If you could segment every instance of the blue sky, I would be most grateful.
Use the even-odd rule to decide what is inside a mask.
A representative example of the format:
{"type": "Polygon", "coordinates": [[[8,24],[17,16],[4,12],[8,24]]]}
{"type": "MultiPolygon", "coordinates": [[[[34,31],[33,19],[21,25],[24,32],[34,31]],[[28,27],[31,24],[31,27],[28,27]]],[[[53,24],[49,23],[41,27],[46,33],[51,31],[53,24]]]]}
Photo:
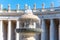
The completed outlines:
{"type": "Polygon", "coordinates": [[[16,9],[16,4],[20,4],[20,9],[24,9],[24,4],[28,4],[31,8],[33,8],[33,4],[36,3],[37,8],[41,8],[42,7],[41,4],[44,3],[45,3],[45,7],[48,8],[46,7],[50,7],[50,3],[53,2],[54,2],[54,6],[56,7],[60,6],[60,0],[0,0],[0,4],[3,4],[3,8],[7,8],[7,5],[10,4],[11,4],[11,8],[14,9],[16,9]]]}

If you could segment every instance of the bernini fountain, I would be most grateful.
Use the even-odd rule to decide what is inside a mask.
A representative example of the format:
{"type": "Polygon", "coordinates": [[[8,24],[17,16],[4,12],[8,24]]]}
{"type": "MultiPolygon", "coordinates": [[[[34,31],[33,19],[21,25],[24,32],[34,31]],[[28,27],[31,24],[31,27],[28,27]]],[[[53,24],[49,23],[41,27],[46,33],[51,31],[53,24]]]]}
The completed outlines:
{"type": "Polygon", "coordinates": [[[20,38],[19,36],[20,40],[36,40],[35,35],[36,37],[36,35],[41,33],[41,29],[39,28],[37,28],[37,24],[36,24],[37,22],[39,26],[40,24],[40,20],[38,16],[34,15],[31,9],[30,10],[30,6],[26,11],[25,9],[25,14],[21,16],[19,20],[20,20],[20,27],[16,29],[16,32],[20,34],[20,38]]]}

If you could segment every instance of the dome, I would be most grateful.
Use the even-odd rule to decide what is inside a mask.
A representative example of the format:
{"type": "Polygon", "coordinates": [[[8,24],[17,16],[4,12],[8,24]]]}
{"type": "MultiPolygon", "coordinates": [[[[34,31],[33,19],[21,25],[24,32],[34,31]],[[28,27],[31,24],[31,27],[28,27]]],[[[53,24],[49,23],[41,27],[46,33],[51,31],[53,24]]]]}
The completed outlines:
{"type": "Polygon", "coordinates": [[[35,21],[38,21],[39,19],[39,17],[33,14],[32,10],[30,8],[26,10],[25,9],[25,14],[20,17],[20,20],[24,20],[31,19],[35,21]]]}

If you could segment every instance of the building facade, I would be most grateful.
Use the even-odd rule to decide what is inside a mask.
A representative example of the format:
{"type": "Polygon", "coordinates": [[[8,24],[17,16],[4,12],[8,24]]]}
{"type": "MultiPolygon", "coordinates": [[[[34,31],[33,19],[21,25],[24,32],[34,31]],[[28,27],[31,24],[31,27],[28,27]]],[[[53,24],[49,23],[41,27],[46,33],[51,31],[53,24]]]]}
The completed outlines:
{"type": "MultiPolygon", "coordinates": [[[[46,5],[42,4],[42,9],[36,9],[36,4],[34,4],[34,7],[32,11],[34,15],[36,15],[41,19],[40,26],[38,26],[38,25],[36,26],[40,28],[44,31],[40,33],[42,34],[37,35],[37,36],[36,40],[60,40],[60,7],[58,7],[54,8],[54,4],[52,3],[51,2],[51,7],[46,9],[43,7],[46,5]]],[[[23,16],[25,12],[24,10],[29,9],[28,8],[28,5],[26,3],[25,8],[26,9],[22,10],[19,9],[19,4],[17,5],[17,9],[15,10],[11,10],[10,3],[8,6],[8,10],[3,10],[2,5],[0,5],[0,40],[22,40],[21,39],[20,35],[19,37],[20,34],[16,33],[15,29],[20,27],[20,25],[21,25],[19,20],[22,14],[23,16]],[[17,35],[15,34],[19,34],[17,35]],[[16,39],[16,38],[17,38],[18,39],[16,39]]]]}

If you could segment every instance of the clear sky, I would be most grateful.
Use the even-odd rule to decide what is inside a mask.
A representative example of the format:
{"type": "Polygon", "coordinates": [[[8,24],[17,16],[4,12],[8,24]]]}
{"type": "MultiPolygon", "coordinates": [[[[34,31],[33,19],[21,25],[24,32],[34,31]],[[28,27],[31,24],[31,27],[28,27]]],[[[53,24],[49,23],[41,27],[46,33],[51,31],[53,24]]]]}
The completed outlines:
{"type": "Polygon", "coordinates": [[[3,8],[7,8],[7,5],[10,4],[11,4],[11,8],[14,9],[16,9],[16,4],[20,4],[20,8],[23,9],[24,9],[24,4],[28,4],[31,8],[33,8],[33,4],[36,3],[37,8],[41,8],[42,7],[41,4],[44,3],[45,3],[45,7],[48,8],[46,7],[50,7],[50,3],[53,2],[54,2],[54,6],[56,7],[60,6],[60,0],[0,0],[0,4],[3,4],[3,8]]]}

